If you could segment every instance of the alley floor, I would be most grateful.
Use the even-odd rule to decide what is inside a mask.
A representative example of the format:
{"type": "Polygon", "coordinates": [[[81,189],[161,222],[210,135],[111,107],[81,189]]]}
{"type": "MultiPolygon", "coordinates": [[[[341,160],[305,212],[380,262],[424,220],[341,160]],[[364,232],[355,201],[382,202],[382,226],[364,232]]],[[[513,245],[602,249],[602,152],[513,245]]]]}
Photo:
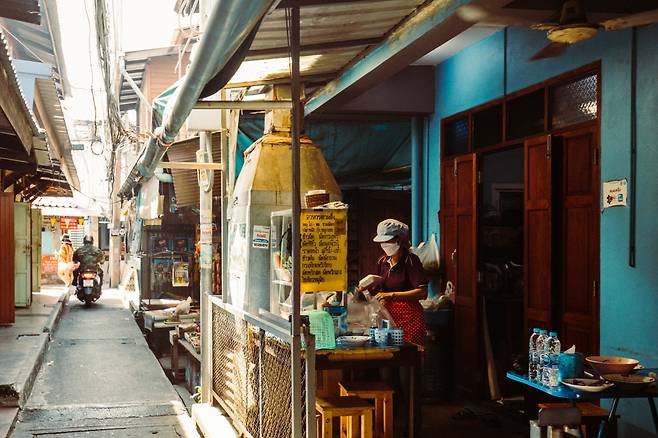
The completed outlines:
{"type": "Polygon", "coordinates": [[[25,408],[20,413],[12,436],[16,438],[31,437],[140,437],[154,435],[166,437],[197,436],[192,423],[179,397],[151,352],[130,312],[124,308],[118,292],[114,290],[105,290],[101,300],[87,308],[73,296],[67,304],[25,408]]]}

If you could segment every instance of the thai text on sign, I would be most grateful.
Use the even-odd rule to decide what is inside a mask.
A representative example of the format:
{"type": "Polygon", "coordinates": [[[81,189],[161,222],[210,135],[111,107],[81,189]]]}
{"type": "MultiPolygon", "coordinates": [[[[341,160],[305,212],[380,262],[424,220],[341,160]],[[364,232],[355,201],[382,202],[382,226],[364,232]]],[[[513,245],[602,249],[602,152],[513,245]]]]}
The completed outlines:
{"type": "Polygon", "coordinates": [[[347,258],[347,209],[334,209],[332,210],[313,210],[303,211],[301,215],[301,292],[338,291],[347,290],[347,274],[346,270],[347,258]]]}

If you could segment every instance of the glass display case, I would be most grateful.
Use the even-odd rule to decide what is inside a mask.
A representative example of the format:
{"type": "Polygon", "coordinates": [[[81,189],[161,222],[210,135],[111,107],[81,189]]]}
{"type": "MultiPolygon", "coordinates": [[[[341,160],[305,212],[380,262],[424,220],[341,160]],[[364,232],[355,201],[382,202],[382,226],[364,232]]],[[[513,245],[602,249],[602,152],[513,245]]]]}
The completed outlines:
{"type": "MultiPolygon", "coordinates": [[[[325,302],[342,301],[343,292],[347,290],[347,205],[340,203],[302,210],[300,223],[301,245],[301,270],[302,311],[321,308],[325,302]]],[[[287,319],[291,313],[292,269],[293,265],[292,252],[292,210],[288,209],[271,213],[270,237],[270,312],[287,319]]]]}

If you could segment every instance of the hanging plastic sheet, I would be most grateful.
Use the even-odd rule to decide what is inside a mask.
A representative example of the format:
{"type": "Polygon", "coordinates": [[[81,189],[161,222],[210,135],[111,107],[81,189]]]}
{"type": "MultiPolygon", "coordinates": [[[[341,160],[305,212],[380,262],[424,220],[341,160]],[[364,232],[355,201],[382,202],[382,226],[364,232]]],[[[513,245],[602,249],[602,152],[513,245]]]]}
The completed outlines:
{"type": "MultiPolygon", "coordinates": [[[[317,144],[321,146],[326,159],[339,184],[344,185],[368,175],[368,179],[372,181],[384,179],[387,170],[409,166],[411,161],[411,152],[410,139],[411,129],[409,121],[366,122],[356,121],[306,121],[305,126],[306,134],[317,144]]],[[[238,137],[238,151],[236,161],[236,174],[240,171],[244,162],[243,153],[253,142],[263,135],[263,114],[244,114],[240,117],[238,137]]]]}

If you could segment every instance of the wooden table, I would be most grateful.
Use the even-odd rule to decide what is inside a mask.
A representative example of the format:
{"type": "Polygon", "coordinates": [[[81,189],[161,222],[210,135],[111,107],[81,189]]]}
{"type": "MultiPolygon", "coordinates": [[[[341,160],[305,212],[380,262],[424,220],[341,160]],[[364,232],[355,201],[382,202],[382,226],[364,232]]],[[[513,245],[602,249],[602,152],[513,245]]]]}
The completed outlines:
{"type": "Polygon", "coordinates": [[[421,370],[422,352],[417,345],[406,344],[402,346],[373,346],[369,345],[362,347],[338,347],[332,350],[316,350],[315,368],[319,371],[324,370],[338,370],[384,368],[398,369],[404,366],[408,367],[410,383],[409,418],[409,438],[420,436],[420,419],[421,370]]]}
{"type": "MultiPolygon", "coordinates": [[[[171,365],[173,377],[173,382],[177,384],[177,375],[179,362],[179,358],[181,351],[190,359],[187,360],[194,360],[201,365],[201,355],[196,350],[190,342],[184,339],[180,339],[176,330],[169,331],[169,340],[171,347],[171,365]]],[[[192,394],[194,392],[194,388],[188,388],[192,394]]]]}

